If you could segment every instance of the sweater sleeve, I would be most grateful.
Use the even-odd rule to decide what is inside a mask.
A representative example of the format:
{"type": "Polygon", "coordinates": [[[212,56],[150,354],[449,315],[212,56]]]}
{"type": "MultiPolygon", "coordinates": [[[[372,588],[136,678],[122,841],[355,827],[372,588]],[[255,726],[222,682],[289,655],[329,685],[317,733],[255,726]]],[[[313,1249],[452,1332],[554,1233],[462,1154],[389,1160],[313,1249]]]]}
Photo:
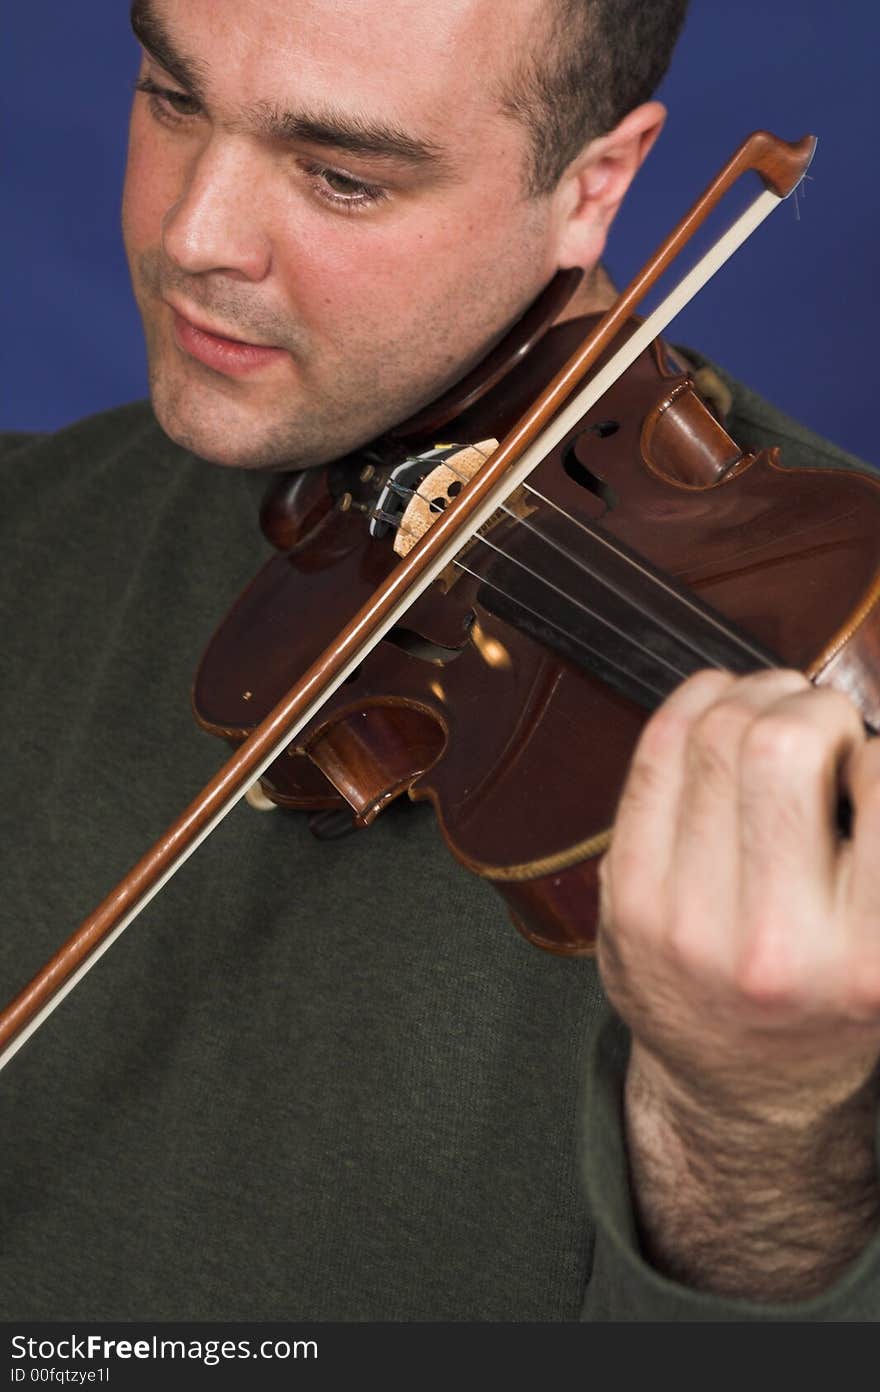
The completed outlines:
{"type": "Polygon", "coordinates": [[[595,1255],[582,1316],[585,1321],[644,1322],[780,1322],[877,1321],[880,1317],[880,1232],[872,1237],[858,1259],[825,1293],[808,1301],[788,1304],[767,1304],[718,1296],[680,1285],[652,1268],[641,1255],[629,1182],[629,1172],[623,1130],[623,1083],[629,1051],[629,1034],[607,1007],[594,1032],[589,1058],[582,1141],[582,1161],[589,1208],[597,1228],[595,1255]]]}

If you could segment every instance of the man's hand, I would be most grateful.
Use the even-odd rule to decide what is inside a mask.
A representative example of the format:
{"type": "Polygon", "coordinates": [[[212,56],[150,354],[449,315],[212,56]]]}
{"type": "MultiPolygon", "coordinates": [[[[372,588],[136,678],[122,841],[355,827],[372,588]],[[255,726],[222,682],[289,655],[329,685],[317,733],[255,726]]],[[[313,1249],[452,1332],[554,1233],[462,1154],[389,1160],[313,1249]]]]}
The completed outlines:
{"type": "Polygon", "coordinates": [[[653,1263],[690,1285],[755,1299],[796,1300],[822,1291],[867,1242],[880,1212],[874,1145],[877,1057],[880,1050],[880,739],[868,741],[856,709],[840,693],[813,687],[796,672],[773,671],[738,679],[718,672],[702,673],[683,684],[648,723],[635,755],[602,871],[603,906],[599,940],[599,964],[609,997],[634,1034],[627,1090],[628,1141],[644,1245],[653,1263]],[[840,833],[841,798],[852,803],[852,836],[840,833]]]}

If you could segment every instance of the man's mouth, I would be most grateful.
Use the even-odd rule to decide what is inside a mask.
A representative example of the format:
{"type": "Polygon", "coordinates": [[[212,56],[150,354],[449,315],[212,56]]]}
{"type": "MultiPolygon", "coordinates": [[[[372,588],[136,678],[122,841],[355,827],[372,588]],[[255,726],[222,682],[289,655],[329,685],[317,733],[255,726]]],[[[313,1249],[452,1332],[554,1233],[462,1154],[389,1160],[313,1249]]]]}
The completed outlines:
{"type": "Polygon", "coordinates": [[[206,325],[197,323],[169,304],[172,313],[175,339],[179,348],[188,355],[216,372],[229,376],[246,376],[265,368],[289,356],[286,349],[251,343],[216,331],[206,325]]]}

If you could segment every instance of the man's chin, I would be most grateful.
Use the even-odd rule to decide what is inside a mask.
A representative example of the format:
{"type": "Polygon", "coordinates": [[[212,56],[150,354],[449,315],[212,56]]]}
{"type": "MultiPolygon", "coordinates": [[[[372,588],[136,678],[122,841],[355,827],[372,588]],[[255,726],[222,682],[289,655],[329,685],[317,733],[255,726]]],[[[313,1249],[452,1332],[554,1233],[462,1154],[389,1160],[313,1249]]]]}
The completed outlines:
{"type": "Polygon", "coordinates": [[[256,426],[222,403],[217,408],[199,409],[192,392],[180,399],[164,390],[160,382],[151,385],[151,400],[155,416],[166,435],[182,448],[208,462],[231,468],[275,470],[303,467],[292,457],[295,452],[287,432],[274,432],[262,422],[256,426]]]}
{"type": "Polygon", "coordinates": [[[282,468],[282,464],[268,460],[262,453],[257,455],[252,448],[238,445],[226,438],[222,440],[214,439],[210,433],[190,428],[173,416],[169,417],[154,404],[154,413],[165,434],[180,447],[207,462],[231,468],[260,469],[282,468]]]}

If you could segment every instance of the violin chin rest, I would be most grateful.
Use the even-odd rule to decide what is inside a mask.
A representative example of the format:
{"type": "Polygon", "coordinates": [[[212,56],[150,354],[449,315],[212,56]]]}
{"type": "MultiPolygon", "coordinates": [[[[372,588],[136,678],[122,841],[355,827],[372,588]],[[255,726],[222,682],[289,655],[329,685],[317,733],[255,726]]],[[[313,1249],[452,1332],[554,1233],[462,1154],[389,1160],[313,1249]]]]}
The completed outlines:
{"type": "Polygon", "coordinates": [[[313,539],[316,530],[333,509],[334,500],[330,490],[326,471],[323,467],[292,472],[279,473],[271,481],[264,496],[260,513],[260,526],[264,536],[275,549],[284,552],[313,539]]]}

